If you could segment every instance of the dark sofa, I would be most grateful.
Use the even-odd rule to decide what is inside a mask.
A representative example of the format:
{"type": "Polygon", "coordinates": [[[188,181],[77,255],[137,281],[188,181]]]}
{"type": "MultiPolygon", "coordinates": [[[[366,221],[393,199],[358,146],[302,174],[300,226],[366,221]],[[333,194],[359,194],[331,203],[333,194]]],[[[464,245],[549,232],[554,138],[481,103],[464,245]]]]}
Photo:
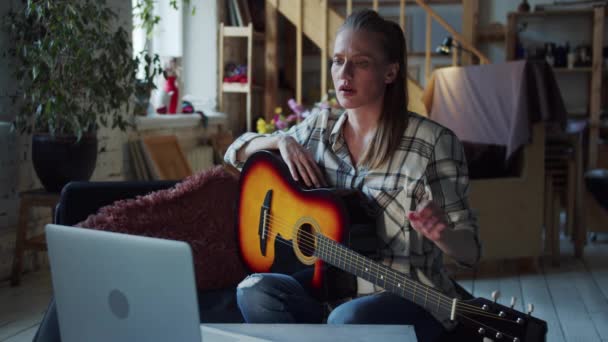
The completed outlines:
{"type": "MultiPolygon", "coordinates": [[[[66,185],[62,191],[60,201],[56,209],[54,223],[65,225],[74,225],[86,219],[89,215],[94,214],[102,207],[113,203],[118,200],[132,198],[155,191],[169,188],[175,185],[176,181],[148,181],[144,182],[73,182],[66,185]]],[[[243,319],[236,304],[235,287],[225,289],[200,292],[198,293],[199,309],[201,322],[208,323],[242,323],[243,319]]],[[[59,327],[54,299],[52,299],[46,313],[34,338],[33,342],[53,342],[60,341],[59,327]]]]}

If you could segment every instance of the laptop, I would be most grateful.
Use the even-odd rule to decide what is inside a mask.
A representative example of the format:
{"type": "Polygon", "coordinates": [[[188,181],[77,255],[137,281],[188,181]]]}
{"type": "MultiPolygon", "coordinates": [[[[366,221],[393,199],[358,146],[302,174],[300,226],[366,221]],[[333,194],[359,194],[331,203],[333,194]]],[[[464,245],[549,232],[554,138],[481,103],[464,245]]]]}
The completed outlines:
{"type": "Polygon", "coordinates": [[[63,342],[100,341],[170,341],[201,342],[201,332],[191,250],[188,244],[181,242],[49,224],[45,228],[61,337],[63,342]]]}

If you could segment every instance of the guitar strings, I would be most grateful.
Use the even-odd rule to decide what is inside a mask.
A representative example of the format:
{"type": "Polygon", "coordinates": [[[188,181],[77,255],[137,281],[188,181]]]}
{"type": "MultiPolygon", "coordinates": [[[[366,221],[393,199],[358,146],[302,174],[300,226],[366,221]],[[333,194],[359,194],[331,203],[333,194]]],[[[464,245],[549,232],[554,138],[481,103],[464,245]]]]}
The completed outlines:
{"type": "MultiPolygon", "coordinates": [[[[401,282],[407,285],[414,286],[413,299],[415,302],[415,293],[420,289],[425,290],[425,300],[429,300],[429,293],[427,289],[416,282],[411,280],[404,276],[401,282]]],[[[444,309],[451,308],[451,304],[452,302],[451,298],[443,297],[444,295],[431,292],[430,299],[435,301],[438,305],[441,301],[445,305],[444,309]]],[[[314,242],[315,237],[311,234],[307,232],[302,230],[302,237],[307,239],[306,240],[302,239],[302,241],[306,243],[304,245],[309,248],[308,252],[312,255],[315,249],[314,242]]],[[[275,223],[284,227],[288,227],[293,225],[286,224],[284,220],[278,219],[280,218],[269,213],[266,213],[266,215],[269,219],[270,223],[275,223]]],[[[392,277],[388,277],[385,270],[383,276],[390,282],[392,277]]],[[[471,306],[472,309],[480,310],[480,312],[487,313],[486,311],[483,311],[474,306],[471,306]]],[[[379,275],[382,271],[379,265],[377,265],[379,275]]],[[[391,281],[396,281],[398,285],[400,280],[396,278],[391,281]]],[[[339,258],[339,249],[336,254],[339,258]]],[[[357,260],[355,264],[361,265],[357,260]]],[[[390,285],[395,286],[392,282],[390,285]]],[[[332,241],[338,245],[335,241],[331,240],[332,241]]],[[[370,263],[370,268],[372,265],[370,263]]]]}
{"type": "MultiPolygon", "coordinates": [[[[305,251],[302,247],[301,249],[309,254],[313,255],[315,250],[314,241],[315,237],[311,234],[305,231],[300,231],[302,232],[301,236],[302,246],[307,248],[305,251]]],[[[281,222],[281,220],[277,217],[267,213],[265,216],[269,218],[269,223],[274,223],[278,225],[286,228],[292,226],[281,222]]],[[[438,299],[443,299],[446,304],[451,304],[451,300],[444,299],[435,293],[431,292],[429,297],[427,292],[427,298],[435,301],[435,303],[438,299]]],[[[419,285],[415,282],[404,277],[403,282],[411,286],[412,285],[416,287],[417,292],[419,285]]],[[[268,229],[267,236],[274,234],[275,237],[279,233],[271,233],[271,229],[268,229]]],[[[339,258],[340,250],[338,250],[333,254],[339,258]]],[[[387,277],[385,273],[383,276],[390,282],[392,277],[387,277]]],[[[361,266],[361,264],[358,259],[354,264],[361,266]]],[[[378,274],[382,271],[378,265],[378,274]]],[[[399,283],[398,279],[392,279],[392,281],[396,281],[399,283]]],[[[373,268],[372,264],[368,265],[373,268]]],[[[423,289],[425,288],[419,286],[423,289]]],[[[330,239],[329,240],[336,242],[330,239]]],[[[395,286],[394,284],[391,285],[395,286]]]]}
{"type": "MultiPolygon", "coordinates": [[[[464,310],[468,308],[467,312],[474,312],[485,316],[489,315],[492,317],[497,316],[494,318],[511,322],[511,320],[507,320],[497,315],[492,314],[475,306],[466,303],[458,302],[457,306],[464,310]]],[[[313,254],[315,249],[314,242],[315,237],[311,234],[301,229],[303,239],[305,238],[306,247],[310,249],[306,252],[313,254]]],[[[442,295],[431,292],[430,299],[437,301],[439,300],[444,305],[443,309],[451,308],[451,297],[443,298],[442,295]]],[[[272,222],[269,223],[275,223],[284,227],[288,227],[293,225],[288,224],[282,219],[269,213],[265,213],[266,217],[272,222]]],[[[412,298],[415,300],[415,293],[419,288],[426,289],[422,286],[419,286],[417,282],[408,279],[404,275],[402,283],[409,283],[410,286],[414,285],[414,293],[412,298]]],[[[387,272],[383,276],[388,279],[389,283],[391,277],[387,277],[387,272]]],[[[391,281],[397,281],[398,285],[400,280],[396,278],[391,281]]],[[[336,241],[327,238],[340,246],[336,241]]],[[[268,229],[267,237],[270,234],[270,229],[268,229]]],[[[428,289],[425,293],[428,299],[428,289]]],[[[339,258],[339,249],[336,254],[339,258]]],[[[379,266],[377,271],[382,271],[379,266]]],[[[354,262],[360,265],[358,261],[354,262]]],[[[394,283],[389,285],[395,286],[394,283]]],[[[275,236],[279,234],[276,232],[275,236]]],[[[356,254],[357,257],[360,257],[356,254]]]]}
{"type": "MultiPolygon", "coordinates": [[[[475,314],[479,316],[483,316],[498,320],[504,321],[509,323],[516,324],[516,322],[512,320],[506,319],[501,317],[478,308],[478,307],[459,302],[456,306],[462,306],[459,304],[465,304],[471,307],[474,310],[464,307],[459,308],[456,314],[458,316],[465,316],[464,313],[475,314]]],[[[441,297],[431,292],[429,299],[439,300],[439,302],[436,302],[438,307],[447,311],[451,311],[451,299],[441,297]]],[[[285,240],[279,240],[276,242],[282,243],[288,246],[292,247],[293,243],[289,241],[285,240]]],[[[271,233],[270,228],[265,236],[270,237],[278,236],[279,233],[271,233]]],[[[418,284],[411,280],[408,280],[413,283],[415,287],[418,287],[418,284]]],[[[329,242],[338,243],[333,240],[327,238],[329,242]]],[[[428,308],[428,310],[432,311],[432,307],[428,308]]],[[[311,233],[303,232],[309,235],[311,233]]],[[[422,306],[426,308],[426,304],[422,306]]],[[[404,280],[408,281],[405,277],[404,280]]],[[[310,248],[310,245],[306,246],[310,248]]],[[[389,284],[393,286],[395,284],[389,284]]],[[[311,242],[307,240],[309,243],[311,242]]]]}
{"type": "MultiPolygon", "coordinates": [[[[428,290],[426,290],[424,286],[420,285],[416,282],[407,278],[408,277],[403,276],[403,281],[400,282],[407,285],[414,286],[413,297],[414,300],[416,292],[421,289],[424,291],[425,289],[426,298],[428,298],[428,290]]],[[[308,254],[313,254],[315,249],[314,244],[314,236],[306,231],[302,231],[302,236],[307,238],[310,237],[313,241],[306,239],[306,246],[310,249],[308,254]]],[[[438,300],[443,300],[447,306],[451,307],[452,302],[451,298],[442,298],[442,295],[431,292],[430,299],[437,301],[438,300]]],[[[273,222],[286,227],[292,226],[285,223],[284,220],[278,219],[280,218],[269,213],[266,213],[266,217],[267,217],[273,222]]],[[[389,283],[392,277],[388,277],[385,270],[383,276],[388,279],[389,279],[389,283]]],[[[392,281],[396,281],[398,285],[400,283],[399,279],[395,278],[392,281]]],[[[378,266],[378,274],[383,271],[379,268],[382,266],[378,266]]],[[[477,307],[471,305],[471,308],[478,309],[477,307]]],[[[354,263],[361,265],[358,260],[354,263]]],[[[336,254],[339,258],[339,249],[336,254]]],[[[354,254],[358,257],[358,254],[354,254]]],[[[386,267],[383,264],[382,267],[386,267]]],[[[390,284],[394,286],[396,284],[390,284]]],[[[424,293],[421,290],[420,293],[424,293]]],[[[334,242],[336,241],[330,240],[334,242]]]]}
{"type": "MultiPolygon", "coordinates": [[[[515,321],[507,319],[501,317],[491,313],[478,308],[478,307],[464,303],[458,303],[461,304],[465,304],[471,308],[462,307],[457,311],[456,316],[461,316],[465,317],[464,313],[474,314],[479,316],[483,316],[507,322],[514,324],[518,324],[515,321]]],[[[431,292],[431,299],[436,301],[438,308],[445,309],[443,310],[451,311],[451,299],[446,298],[442,298],[431,292]]],[[[310,243],[315,244],[307,238],[312,236],[312,234],[302,231],[309,236],[304,235],[303,236],[308,244],[307,248],[310,247],[310,243]]],[[[272,233],[270,229],[268,229],[266,235],[267,237],[271,237],[278,236],[279,233],[272,233]]],[[[285,240],[279,240],[279,242],[291,247],[294,246],[292,242],[285,240]]],[[[326,237],[328,242],[332,242],[337,244],[337,242],[326,237]]],[[[413,280],[408,280],[413,283],[415,287],[419,287],[413,280]]],[[[405,277],[404,280],[408,281],[405,277]]],[[[432,310],[432,306],[430,309],[432,310]]]]}

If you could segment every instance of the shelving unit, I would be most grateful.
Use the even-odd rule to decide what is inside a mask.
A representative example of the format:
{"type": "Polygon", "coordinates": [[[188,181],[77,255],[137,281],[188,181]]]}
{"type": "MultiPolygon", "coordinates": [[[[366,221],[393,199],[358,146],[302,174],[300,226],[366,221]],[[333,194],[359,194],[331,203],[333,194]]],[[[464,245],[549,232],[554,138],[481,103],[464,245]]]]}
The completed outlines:
{"type": "MultiPolygon", "coordinates": [[[[589,126],[589,144],[587,152],[587,168],[593,168],[597,166],[600,123],[600,116],[602,109],[602,92],[604,76],[603,69],[603,45],[606,7],[601,6],[590,9],[543,11],[524,13],[513,12],[508,14],[506,41],[506,54],[507,60],[514,60],[518,34],[518,23],[522,20],[558,20],[566,18],[584,18],[590,22],[592,28],[587,36],[583,36],[581,40],[588,40],[592,47],[591,57],[592,61],[591,67],[559,68],[554,68],[555,74],[573,74],[577,73],[589,75],[589,90],[588,111],[584,118],[588,120],[589,126]]],[[[584,117],[577,114],[569,117],[579,119],[584,117]]]]}
{"type": "Polygon", "coordinates": [[[569,109],[568,118],[578,120],[586,120],[588,129],[587,146],[584,145],[580,136],[575,138],[576,178],[576,190],[568,190],[571,196],[575,196],[575,210],[577,214],[573,214],[576,226],[574,234],[575,246],[575,255],[580,258],[583,254],[583,248],[588,232],[605,232],[608,216],[585,188],[582,178],[582,171],[605,166],[604,160],[607,153],[606,145],[601,145],[600,136],[601,125],[600,116],[605,103],[603,103],[603,83],[605,78],[603,53],[606,9],[605,5],[588,9],[576,10],[545,11],[528,13],[510,13],[508,17],[506,35],[506,54],[507,60],[515,60],[516,45],[519,38],[518,27],[519,22],[525,21],[534,26],[545,26],[541,33],[534,31],[536,39],[550,40],[556,36],[576,37],[577,42],[584,42],[591,46],[591,66],[587,67],[563,68],[554,68],[554,72],[558,80],[573,77],[580,77],[588,82],[588,93],[586,99],[586,109],[582,114],[578,109],[569,109]],[[585,25],[590,30],[585,30],[576,25],[576,31],[568,27],[564,20],[585,25]],[[586,155],[586,165],[582,160],[586,155]],[[553,25],[553,29],[547,28],[553,25]]]}
{"type": "Polygon", "coordinates": [[[264,34],[255,31],[251,23],[247,26],[242,27],[226,26],[220,22],[218,45],[219,56],[218,61],[219,76],[218,83],[218,91],[219,109],[222,113],[225,109],[224,95],[229,93],[242,94],[246,95],[246,106],[245,110],[246,118],[246,131],[252,131],[252,101],[253,93],[264,89],[261,85],[253,84],[254,63],[263,64],[263,61],[257,61],[254,57],[254,42],[264,42],[264,34]],[[245,62],[247,66],[247,83],[232,83],[224,82],[224,68],[227,61],[225,57],[225,53],[224,49],[229,39],[246,39],[247,50],[245,62]]]}

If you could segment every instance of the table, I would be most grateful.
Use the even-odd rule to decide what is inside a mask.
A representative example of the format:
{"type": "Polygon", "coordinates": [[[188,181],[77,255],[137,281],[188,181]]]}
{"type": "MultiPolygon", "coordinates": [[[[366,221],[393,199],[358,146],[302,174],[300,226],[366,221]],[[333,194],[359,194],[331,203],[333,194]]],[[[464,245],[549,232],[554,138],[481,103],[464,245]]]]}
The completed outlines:
{"type": "Polygon", "coordinates": [[[54,218],[54,210],[56,205],[59,201],[60,197],[60,193],[49,193],[42,189],[21,192],[19,195],[20,198],[18,224],[16,234],[16,240],[11,279],[11,286],[15,286],[19,285],[23,264],[23,255],[25,250],[46,251],[46,242],[43,234],[28,238],[27,235],[29,216],[30,209],[34,207],[50,207],[53,220],[54,218]]]}
{"type": "Polygon", "coordinates": [[[326,342],[384,341],[395,341],[404,342],[417,341],[413,326],[403,325],[337,325],[315,324],[201,324],[202,339],[204,342],[217,341],[276,341],[307,342],[311,341],[320,342],[326,342]]]}

